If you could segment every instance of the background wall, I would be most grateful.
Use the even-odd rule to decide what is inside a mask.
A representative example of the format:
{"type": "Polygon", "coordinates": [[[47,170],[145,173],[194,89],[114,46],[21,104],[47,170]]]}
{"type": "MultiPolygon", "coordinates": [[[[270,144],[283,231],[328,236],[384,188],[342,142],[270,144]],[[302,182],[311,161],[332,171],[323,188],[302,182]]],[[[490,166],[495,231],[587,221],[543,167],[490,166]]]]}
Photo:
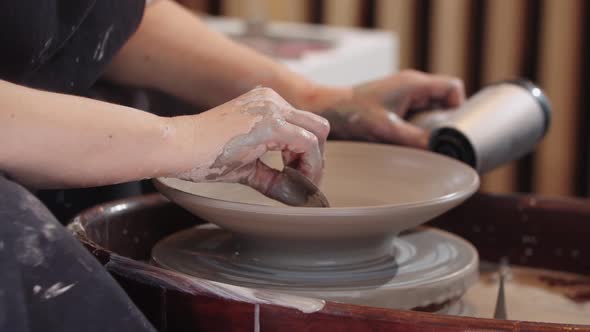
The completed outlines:
{"type": "Polygon", "coordinates": [[[590,190],[590,148],[588,132],[590,119],[584,110],[590,105],[590,99],[586,91],[589,84],[590,62],[585,60],[590,56],[590,22],[590,2],[582,0],[177,0],[194,10],[211,14],[244,17],[252,17],[254,6],[264,6],[269,18],[274,20],[295,21],[395,30],[401,39],[401,68],[416,68],[425,71],[455,75],[465,80],[468,93],[473,93],[484,84],[505,78],[526,77],[540,84],[550,98],[554,111],[552,129],[536,152],[519,161],[488,174],[483,180],[483,190],[501,192],[518,191],[557,195],[589,196],[590,190]]]}

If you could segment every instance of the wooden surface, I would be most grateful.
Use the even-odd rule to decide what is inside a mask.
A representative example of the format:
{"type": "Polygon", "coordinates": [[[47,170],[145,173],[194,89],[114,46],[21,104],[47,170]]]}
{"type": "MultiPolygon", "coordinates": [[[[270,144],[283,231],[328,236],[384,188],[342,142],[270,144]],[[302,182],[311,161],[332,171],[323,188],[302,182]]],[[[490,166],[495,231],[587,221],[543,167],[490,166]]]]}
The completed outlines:
{"type": "Polygon", "coordinates": [[[343,26],[356,26],[360,24],[361,18],[361,0],[324,0],[324,18],[323,22],[330,25],[343,26]]]}
{"type": "MultiPolygon", "coordinates": [[[[526,20],[526,1],[503,0],[485,1],[484,16],[484,22],[482,76],[482,84],[488,84],[503,80],[522,76],[524,56],[524,44],[525,33],[520,27],[526,20]]],[[[513,162],[491,172],[482,178],[482,190],[493,192],[512,192],[517,190],[516,182],[517,178],[517,162],[513,162]]]]}
{"type": "Polygon", "coordinates": [[[500,195],[478,194],[461,206],[432,221],[431,225],[445,229],[466,238],[475,245],[482,259],[495,262],[505,257],[512,263],[527,266],[560,270],[587,275],[590,275],[590,248],[587,244],[588,234],[590,234],[590,205],[586,200],[576,199],[562,199],[531,195],[500,195]]]}
{"type": "Polygon", "coordinates": [[[416,0],[377,0],[376,7],[376,25],[378,28],[392,31],[396,33],[399,39],[400,48],[399,55],[400,69],[409,68],[413,68],[417,65],[415,61],[416,42],[415,38],[416,30],[416,0]]]}
{"type": "Polygon", "coordinates": [[[469,13],[471,1],[467,0],[432,0],[431,5],[429,51],[429,61],[428,70],[435,73],[457,76],[464,80],[468,80],[468,72],[469,60],[468,56],[469,24],[469,13]]]}
{"type": "MultiPolygon", "coordinates": [[[[465,331],[590,331],[590,327],[459,317],[349,305],[328,302],[320,311],[306,313],[287,307],[256,302],[230,300],[217,293],[208,292],[198,287],[198,278],[193,288],[183,286],[187,278],[143,263],[149,258],[151,246],[161,237],[201,221],[166,201],[159,193],[96,207],[83,213],[72,228],[78,230],[77,237],[110,269],[131,297],[161,331],[221,330],[226,331],[465,331]],[[122,255],[130,258],[117,258],[112,255],[122,255]],[[133,262],[126,266],[119,262],[133,262]]],[[[477,247],[483,260],[496,261],[501,257],[508,256],[512,262],[523,265],[565,270],[590,276],[590,249],[587,244],[587,236],[590,232],[590,205],[583,200],[546,198],[522,195],[494,195],[478,194],[460,207],[438,218],[432,224],[457,233],[468,239],[477,247]]]]}
{"type": "Polygon", "coordinates": [[[192,10],[198,12],[203,13],[201,12],[206,12],[210,10],[209,5],[209,1],[207,0],[177,0],[179,3],[192,10]]]}
{"type": "Polygon", "coordinates": [[[222,13],[225,15],[246,18],[250,19],[262,17],[268,20],[289,21],[301,22],[307,20],[309,11],[308,2],[299,0],[226,0],[222,2],[222,13]]]}
{"type": "Polygon", "coordinates": [[[552,125],[550,131],[538,150],[536,158],[536,168],[534,186],[535,191],[541,193],[563,195],[570,195],[574,193],[576,170],[578,115],[579,89],[581,58],[581,40],[583,4],[583,0],[574,0],[562,1],[551,0],[543,1],[540,51],[539,80],[551,102],[554,111],[552,117],[552,125]]]}

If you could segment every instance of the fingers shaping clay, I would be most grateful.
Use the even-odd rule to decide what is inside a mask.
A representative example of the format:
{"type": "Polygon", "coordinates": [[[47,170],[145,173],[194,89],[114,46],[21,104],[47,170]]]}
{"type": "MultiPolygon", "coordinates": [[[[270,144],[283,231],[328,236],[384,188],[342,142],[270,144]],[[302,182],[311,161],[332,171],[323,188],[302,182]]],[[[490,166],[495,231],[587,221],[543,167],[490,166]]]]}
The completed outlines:
{"type": "Polygon", "coordinates": [[[276,185],[272,186],[268,196],[291,206],[310,207],[330,207],[329,203],[326,197],[314,183],[298,171],[290,167],[285,167],[279,176],[280,178],[276,180],[276,185]]]}

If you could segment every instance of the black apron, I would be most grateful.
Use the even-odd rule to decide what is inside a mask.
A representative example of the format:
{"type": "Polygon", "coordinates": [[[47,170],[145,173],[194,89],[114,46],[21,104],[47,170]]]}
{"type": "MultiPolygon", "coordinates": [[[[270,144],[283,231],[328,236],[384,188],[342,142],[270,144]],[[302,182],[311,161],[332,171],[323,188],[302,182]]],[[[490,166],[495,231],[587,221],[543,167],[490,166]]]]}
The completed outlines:
{"type": "MultiPolygon", "coordinates": [[[[141,20],[145,5],[145,0],[0,0],[0,78],[14,83],[48,91],[92,97],[93,93],[88,91],[104,72],[106,66],[137,28],[141,20]]],[[[136,185],[121,185],[87,189],[53,190],[37,191],[37,195],[50,209],[63,224],[80,210],[101,202],[141,193],[141,188],[136,185]]]]}
{"type": "Polygon", "coordinates": [[[74,94],[84,94],[104,72],[104,68],[136,29],[141,20],[146,0],[0,0],[0,78],[14,83],[50,91],[74,94]]]}
{"type": "MultiPolygon", "coordinates": [[[[31,193],[21,186],[0,175],[0,331],[17,331],[30,332],[43,331],[58,332],[91,331],[96,332],[119,331],[155,331],[151,325],[107,272],[31,193]]],[[[0,79],[35,88],[62,93],[85,94],[103,72],[106,65],[136,29],[141,19],[145,4],[143,0],[0,0],[0,79]]]]}

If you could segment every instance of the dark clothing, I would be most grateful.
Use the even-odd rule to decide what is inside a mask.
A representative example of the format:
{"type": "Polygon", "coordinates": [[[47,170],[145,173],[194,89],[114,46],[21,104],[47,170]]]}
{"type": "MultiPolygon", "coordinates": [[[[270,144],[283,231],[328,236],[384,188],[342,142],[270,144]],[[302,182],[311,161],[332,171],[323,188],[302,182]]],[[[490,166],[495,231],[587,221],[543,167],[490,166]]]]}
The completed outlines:
{"type": "MultiPolygon", "coordinates": [[[[141,20],[146,0],[0,0],[0,79],[27,86],[55,92],[80,95],[94,98],[95,94],[88,91],[104,71],[107,64],[137,28],[141,20]]],[[[80,210],[104,201],[123,197],[128,194],[139,194],[141,190],[137,184],[92,189],[44,191],[37,193],[63,224],[80,210]]]]}
{"type": "Polygon", "coordinates": [[[31,331],[94,331],[98,332],[115,331],[153,331],[152,327],[110,275],[104,269],[100,264],[51,214],[36,198],[23,187],[0,176],[0,331],[26,332],[31,331]]]}
{"type": "Polygon", "coordinates": [[[96,81],[103,72],[106,65],[136,29],[141,20],[146,0],[0,0],[0,78],[14,83],[56,92],[82,94],[96,81]]]}
{"type": "MultiPolygon", "coordinates": [[[[23,187],[5,178],[0,173],[0,331],[153,331],[152,327],[108,273],[55,218],[40,201],[23,187]]],[[[141,20],[146,0],[0,0],[0,79],[27,86],[55,92],[85,95],[102,73],[113,57],[135,30],[141,20]]]]}

